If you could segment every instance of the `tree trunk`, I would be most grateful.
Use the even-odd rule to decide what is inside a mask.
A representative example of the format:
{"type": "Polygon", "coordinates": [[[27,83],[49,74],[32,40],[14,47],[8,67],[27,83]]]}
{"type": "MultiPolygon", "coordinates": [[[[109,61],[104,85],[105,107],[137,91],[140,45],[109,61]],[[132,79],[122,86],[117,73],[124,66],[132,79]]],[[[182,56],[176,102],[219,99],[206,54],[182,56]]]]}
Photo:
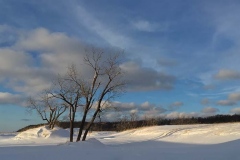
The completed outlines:
{"type": "Polygon", "coordinates": [[[73,111],[72,114],[70,121],[70,142],[73,142],[74,128],[75,114],[77,112],[73,111]]]}
{"type": "Polygon", "coordinates": [[[98,109],[97,109],[94,114],[91,120],[86,128],[86,129],[83,136],[82,141],[85,141],[88,133],[96,117],[100,110],[98,109]]]}
{"type": "Polygon", "coordinates": [[[70,120],[70,142],[73,142],[73,122],[74,121],[70,120]]]}
{"type": "Polygon", "coordinates": [[[84,128],[87,115],[87,110],[85,110],[81,123],[80,128],[79,126],[79,131],[78,136],[76,142],[77,140],[77,142],[81,140],[82,133],[84,128]]]}
{"type": "Polygon", "coordinates": [[[53,129],[53,123],[51,121],[49,124],[49,128],[52,129],[53,129]]]}
{"type": "Polygon", "coordinates": [[[51,128],[52,130],[55,126],[57,121],[57,118],[55,118],[52,123],[51,128]]]}

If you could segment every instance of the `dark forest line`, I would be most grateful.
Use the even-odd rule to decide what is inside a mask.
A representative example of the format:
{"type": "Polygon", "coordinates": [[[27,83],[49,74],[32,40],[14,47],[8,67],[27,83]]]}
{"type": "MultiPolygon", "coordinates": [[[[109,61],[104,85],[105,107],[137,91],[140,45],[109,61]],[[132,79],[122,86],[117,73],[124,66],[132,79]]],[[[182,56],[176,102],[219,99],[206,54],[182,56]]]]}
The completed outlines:
{"type": "MultiPolygon", "coordinates": [[[[183,118],[169,119],[155,118],[143,120],[133,121],[124,120],[116,122],[95,122],[91,128],[91,131],[121,131],[136,128],[149,126],[160,125],[177,125],[198,124],[208,124],[221,123],[240,122],[240,115],[214,115],[216,116],[205,117],[201,117],[183,118]]],[[[46,125],[46,124],[42,123],[44,124],[30,125],[18,130],[17,132],[21,132],[30,129],[46,125]]],[[[57,122],[57,126],[64,129],[69,128],[69,122],[65,121],[63,122],[57,122]]],[[[79,127],[81,123],[81,122],[75,122],[74,125],[76,129],[78,125],[79,127]]]]}

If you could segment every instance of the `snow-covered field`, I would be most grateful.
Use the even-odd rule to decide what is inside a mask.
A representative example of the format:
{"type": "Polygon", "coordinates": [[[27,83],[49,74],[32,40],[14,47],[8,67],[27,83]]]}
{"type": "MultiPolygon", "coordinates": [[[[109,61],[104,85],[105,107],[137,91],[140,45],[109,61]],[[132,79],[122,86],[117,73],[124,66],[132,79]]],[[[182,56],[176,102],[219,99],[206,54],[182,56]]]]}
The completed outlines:
{"type": "Polygon", "coordinates": [[[76,143],[69,143],[68,138],[69,132],[66,130],[57,128],[52,131],[49,130],[45,127],[41,127],[20,133],[0,133],[0,160],[69,160],[74,159],[89,160],[93,160],[97,159],[102,160],[182,160],[226,160],[230,159],[235,160],[240,160],[240,123],[225,123],[227,124],[191,125],[156,126],[130,130],[122,132],[94,132],[90,133],[87,141],[76,143]]]}

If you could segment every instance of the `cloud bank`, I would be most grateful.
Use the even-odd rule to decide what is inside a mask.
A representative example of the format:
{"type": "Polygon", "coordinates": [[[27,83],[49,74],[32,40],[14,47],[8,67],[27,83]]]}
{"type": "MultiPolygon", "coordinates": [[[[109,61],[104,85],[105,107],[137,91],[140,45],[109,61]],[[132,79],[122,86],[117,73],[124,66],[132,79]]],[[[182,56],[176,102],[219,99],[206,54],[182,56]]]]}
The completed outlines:
{"type": "MultiPolygon", "coordinates": [[[[83,76],[89,75],[89,71],[87,67],[84,67],[83,57],[87,54],[85,50],[90,46],[77,39],[60,32],[51,32],[44,28],[37,28],[29,31],[18,30],[16,35],[17,37],[16,41],[8,47],[0,47],[0,71],[1,75],[0,80],[1,85],[24,97],[31,95],[36,95],[52,86],[52,82],[57,74],[62,74],[66,73],[68,65],[75,64],[83,76]]],[[[120,67],[126,75],[126,80],[129,82],[128,91],[145,91],[167,89],[171,89],[174,84],[175,77],[166,73],[157,71],[151,68],[147,68],[136,62],[131,60],[129,60],[122,63],[120,67]]],[[[5,30],[8,26],[4,26],[5,30]]],[[[5,103],[2,98],[2,103],[5,103]]],[[[12,94],[10,92],[8,96],[12,94]]]]}

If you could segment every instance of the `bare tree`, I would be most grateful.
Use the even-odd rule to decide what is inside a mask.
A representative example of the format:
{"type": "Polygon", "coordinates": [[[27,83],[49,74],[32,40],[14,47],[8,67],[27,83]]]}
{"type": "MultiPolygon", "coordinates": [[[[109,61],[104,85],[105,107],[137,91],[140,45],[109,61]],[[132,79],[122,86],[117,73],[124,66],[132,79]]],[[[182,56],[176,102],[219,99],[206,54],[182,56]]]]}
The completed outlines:
{"type": "Polygon", "coordinates": [[[74,71],[73,73],[71,67],[69,67],[68,73],[64,76],[63,77],[59,76],[54,86],[54,89],[53,89],[48,92],[52,97],[62,101],[68,109],[69,110],[69,114],[70,130],[70,142],[73,142],[74,128],[75,128],[74,124],[76,115],[77,109],[80,105],[81,93],[81,91],[77,84],[74,82],[72,80],[71,82],[69,77],[74,77],[74,71]]]}
{"type": "Polygon", "coordinates": [[[39,116],[40,116],[42,120],[47,121],[47,125],[48,124],[50,129],[53,129],[60,116],[66,111],[66,106],[62,104],[57,103],[54,99],[50,97],[46,94],[44,94],[41,98],[40,100],[33,99],[31,96],[28,100],[28,102],[27,111],[31,113],[32,111],[36,111],[39,116]]]}
{"type": "Polygon", "coordinates": [[[138,116],[137,112],[133,111],[134,112],[130,112],[130,121],[132,122],[136,122],[138,120],[138,116]]]}
{"type": "Polygon", "coordinates": [[[80,89],[83,100],[83,114],[80,127],[79,125],[79,131],[77,141],[81,141],[79,140],[85,141],[89,130],[97,117],[99,117],[105,104],[109,101],[117,96],[122,93],[125,85],[123,78],[123,73],[120,67],[120,60],[121,52],[114,53],[107,55],[102,49],[91,48],[91,50],[88,50],[86,55],[84,59],[85,63],[90,69],[90,73],[92,74],[90,79],[85,78],[76,76],[77,74],[76,68],[72,67],[71,69],[72,73],[71,80],[77,84],[79,89],[80,89]],[[91,119],[85,127],[87,117],[91,119]],[[88,117],[90,112],[93,114],[89,117],[88,117]],[[85,132],[83,132],[85,128],[85,132]]]}
{"type": "Polygon", "coordinates": [[[138,112],[133,111],[125,114],[123,115],[125,116],[120,117],[116,127],[118,131],[121,131],[129,129],[137,128],[139,126],[138,123],[138,112]]]}
{"type": "MultiPolygon", "coordinates": [[[[76,141],[85,141],[88,133],[96,118],[101,118],[101,112],[106,108],[106,104],[111,100],[122,93],[125,85],[123,78],[123,73],[120,67],[120,59],[122,52],[107,54],[104,50],[93,48],[89,49],[91,50],[86,50],[86,55],[84,59],[85,65],[84,67],[88,67],[89,71],[89,75],[82,75],[77,72],[77,68],[73,65],[68,68],[68,73],[64,76],[59,76],[52,89],[48,91],[48,95],[52,98],[54,98],[62,102],[63,105],[68,108],[69,112],[70,130],[70,142],[73,142],[73,129],[75,128],[74,124],[76,117],[77,111],[82,111],[81,123],[79,127],[79,132],[76,141]],[[90,120],[86,123],[87,119],[90,120]]],[[[46,113],[39,109],[38,112],[43,117],[41,118],[46,119],[44,115],[46,113]]]]}

